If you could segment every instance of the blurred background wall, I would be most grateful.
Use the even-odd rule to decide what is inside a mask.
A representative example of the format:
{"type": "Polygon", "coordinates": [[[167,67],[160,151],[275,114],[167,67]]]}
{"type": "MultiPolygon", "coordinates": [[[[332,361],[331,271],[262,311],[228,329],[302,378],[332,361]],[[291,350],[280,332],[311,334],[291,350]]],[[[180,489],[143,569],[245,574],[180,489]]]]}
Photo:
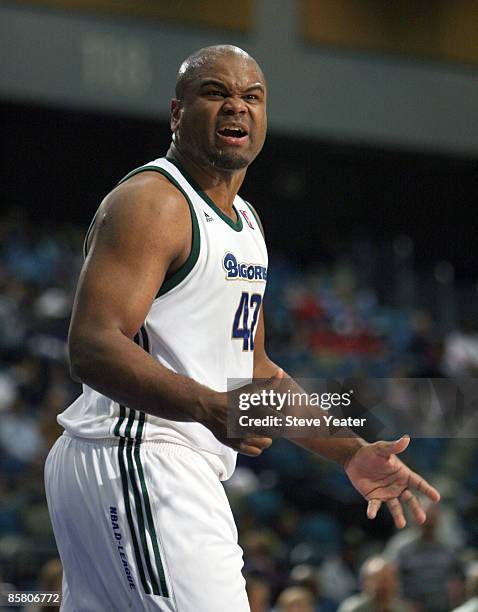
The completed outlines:
{"type": "MultiPolygon", "coordinates": [[[[203,46],[226,42],[244,47],[261,63],[269,84],[269,136],[263,151],[250,169],[241,193],[257,207],[264,221],[271,258],[266,321],[270,354],[292,374],[306,376],[475,376],[478,370],[476,234],[478,227],[478,2],[474,0],[398,0],[390,4],[373,0],[184,0],[173,2],[86,0],[26,0],[0,2],[0,114],[1,120],[0,297],[0,578],[25,590],[56,581],[61,574],[44,499],[42,476],[43,458],[59,432],[54,418],[80,390],[68,377],[65,342],[73,293],[81,263],[81,241],[100,200],[127,171],[166,152],[169,141],[168,111],[178,65],[187,55],[203,46]]],[[[306,610],[335,610],[346,597],[360,591],[359,567],[368,556],[385,552],[398,563],[400,592],[419,610],[448,611],[465,599],[465,574],[475,556],[478,539],[477,450],[474,439],[428,439],[414,441],[406,460],[443,488],[445,500],[429,534],[410,529],[403,541],[394,541],[391,522],[384,512],[373,525],[364,518],[364,506],[337,470],[287,444],[277,443],[258,462],[241,459],[235,479],[226,486],[242,535],[253,612],[268,610],[274,601],[281,612],[298,596],[306,610]],[[415,583],[408,582],[409,560],[417,558],[428,573],[415,583]],[[442,550],[441,566],[435,566],[423,539],[442,550]],[[291,585],[305,587],[304,592],[280,594],[291,585]]],[[[399,389],[390,402],[409,407],[406,393],[399,389]]]]}
{"type": "Polygon", "coordinates": [[[284,133],[344,141],[399,145],[413,148],[475,155],[478,148],[478,89],[473,65],[478,58],[477,43],[476,4],[474,0],[419,2],[407,0],[392,3],[352,0],[235,0],[230,2],[186,0],[166,2],[36,0],[2,3],[0,15],[1,64],[0,91],[3,98],[29,102],[33,101],[83,109],[114,111],[130,115],[166,119],[178,61],[199,47],[226,41],[245,47],[262,64],[270,86],[270,128],[284,133]]]}

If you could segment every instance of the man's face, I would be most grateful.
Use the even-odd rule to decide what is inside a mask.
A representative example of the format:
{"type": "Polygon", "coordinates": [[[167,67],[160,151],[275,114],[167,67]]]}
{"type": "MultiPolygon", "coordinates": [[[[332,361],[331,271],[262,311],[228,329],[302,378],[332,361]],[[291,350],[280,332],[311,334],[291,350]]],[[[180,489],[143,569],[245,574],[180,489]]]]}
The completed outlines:
{"type": "Polygon", "coordinates": [[[212,165],[221,170],[233,171],[245,168],[256,158],[264,143],[267,123],[266,116],[266,88],[263,76],[254,61],[250,57],[232,54],[215,57],[196,70],[192,79],[185,87],[183,99],[179,101],[173,100],[171,124],[177,147],[184,154],[201,164],[212,165]]]}

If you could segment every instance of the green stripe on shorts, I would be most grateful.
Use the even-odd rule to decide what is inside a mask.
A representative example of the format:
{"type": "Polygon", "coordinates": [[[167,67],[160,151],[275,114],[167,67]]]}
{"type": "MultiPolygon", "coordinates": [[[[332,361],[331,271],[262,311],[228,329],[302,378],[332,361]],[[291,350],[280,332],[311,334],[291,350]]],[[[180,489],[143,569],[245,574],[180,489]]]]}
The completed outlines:
{"type": "Polygon", "coordinates": [[[169,595],[156,532],[140,454],[141,439],[145,420],[145,412],[130,410],[125,431],[125,436],[120,436],[120,429],[126,417],[126,410],[125,406],[120,406],[120,416],[114,430],[115,435],[120,437],[118,454],[127,519],[130,529],[137,566],[143,588],[146,594],[151,594],[143,564],[129,495],[129,483],[131,483],[136,511],[139,537],[144,559],[151,582],[153,594],[168,598],[169,595]],[[145,510],[149,535],[151,539],[154,555],[156,574],[153,568],[149,551],[143,509],[143,503],[145,510]],[[135,419],[138,413],[138,422],[135,439],[131,438],[131,432],[135,419]],[[138,473],[140,488],[136,479],[135,464],[138,473]]]}
{"type": "MultiPolygon", "coordinates": [[[[124,453],[126,438],[124,437],[120,437],[118,452],[118,457],[122,483],[125,508],[133,545],[136,562],[140,576],[141,583],[146,594],[150,594],[151,592],[145,575],[138,542],[134,525],[129,496],[128,485],[128,477],[125,464],[124,453]]],[[[124,414],[121,414],[120,421],[124,420],[124,414]]],[[[126,409],[121,405],[120,412],[126,409]]],[[[119,430],[118,424],[117,429],[119,430]]]]}
{"type": "Polygon", "coordinates": [[[166,583],[164,570],[161,558],[157,536],[154,524],[152,512],[141,460],[140,451],[141,438],[144,421],[144,413],[141,413],[136,436],[136,443],[134,453],[134,457],[140,480],[146,514],[148,522],[149,530],[152,542],[155,559],[162,592],[164,597],[170,597],[166,583]]]}

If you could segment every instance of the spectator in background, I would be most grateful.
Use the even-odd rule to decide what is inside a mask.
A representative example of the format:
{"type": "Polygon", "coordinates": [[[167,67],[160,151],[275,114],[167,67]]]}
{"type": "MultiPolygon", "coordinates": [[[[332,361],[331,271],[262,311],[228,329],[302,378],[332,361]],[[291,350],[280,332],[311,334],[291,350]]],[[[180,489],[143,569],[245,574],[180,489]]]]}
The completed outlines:
{"type": "Polygon", "coordinates": [[[440,541],[437,527],[440,519],[440,507],[427,505],[427,521],[422,525],[418,527],[414,535],[388,550],[388,555],[397,562],[400,572],[403,596],[415,604],[420,612],[449,612],[460,600],[462,596],[463,573],[460,564],[457,553],[451,546],[440,541]]]}
{"type": "MultiPolygon", "coordinates": [[[[55,558],[46,562],[40,571],[37,590],[46,593],[50,592],[62,594],[62,577],[63,571],[61,561],[55,558]]],[[[40,604],[28,607],[28,612],[53,612],[60,609],[60,606],[52,605],[44,605],[40,604]]]]}
{"type": "Polygon", "coordinates": [[[33,412],[30,406],[23,401],[20,397],[16,397],[10,406],[1,416],[0,441],[0,448],[6,453],[8,460],[7,464],[12,471],[18,471],[26,469],[30,463],[31,464],[43,457],[45,449],[44,441],[41,434],[37,417],[33,412]]]}
{"type": "Polygon", "coordinates": [[[313,595],[309,589],[302,587],[288,587],[278,596],[277,605],[273,612],[315,612],[315,604],[313,595]]]}
{"type": "Polygon", "coordinates": [[[259,574],[251,574],[246,579],[246,590],[251,612],[269,612],[270,608],[270,587],[267,580],[259,574]]]}
{"type": "Polygon", "coordinates": [[[383,557],[377,556],[368,559],[362,566],[360,573],[360,578],[362,586],[362,592],[347,599],[340,606],[338,612],[412,612],[413,608],[398,598],[398,580],[396,565],[383,557]]]}
{"type": "Polygon", "coordinates": [[[474,561],[467,569],[466,574],[466,594],[467,600],[463,605],[455,609],[453,612],[478,612],[478,562],[474,561]]]}
{"type": "Polygon", "coordinates": [[[440,345],[437,339],[432,317],[430,313],[422,310],[413,313],[410,322],[411,329],[409,334],[411,335],[408,349],[411,359],[411,364],[413,367],[413,375],[417,377],[425,377],[434,378],[443,376],[440,366],[440,345]]]}
{"type": "Polygon", "coordinates": [[[338,604],[348,597],[354,594],[358,590],[357,571],[360,564],[361,547],[365,544],[363,532],[357,528],[349,528],[344,531],[343,538],[343,543],[340,549],[337,553],[327,556],[320,566],[319,571],[320,580],[323,594],[338,604]]]}
{"type": "Polygon", "coordinates": [[[290,573],[291,586],[304,588],[309,590],[312,595],[315,605],[314,612],[336,612],[337,606],[335,602],[328,598],[323,596],[321,583],[319,573],[313,565],[301,564],[294,567],[290,573]]]}
{"type": "Polygon", "coordinates": [[[20,350],[25,343],[28,329],[29,302],[33,299],[31,294],[32,292],[31,288],[25,283],[16,278],[11,276],[4,271],[0,262],[0,350],[3,356],[11,355],[20,350]]]}
{"type": "Polygon", "coordinates": [[[276,590],[282,581],[277,561],[280,555],[280,548],[281,544],[280,540],[273,530],[264,528],[262,529],[251,529],[245,532],[244,537],[241,538],[241,544],[244,550],[245,566],[245,573],[249,575],[260,576],[271,586],[272,590],[276,590]]]}
{"type": "Polygon", "coordinates": [[[464,318],[459,328],[448,335],[445,340],[443,363],[443,368],[446,375],[451,377],[470,376],[476,376],[478,373],[478,335],[475,330],[471,321],[464,318]]]}

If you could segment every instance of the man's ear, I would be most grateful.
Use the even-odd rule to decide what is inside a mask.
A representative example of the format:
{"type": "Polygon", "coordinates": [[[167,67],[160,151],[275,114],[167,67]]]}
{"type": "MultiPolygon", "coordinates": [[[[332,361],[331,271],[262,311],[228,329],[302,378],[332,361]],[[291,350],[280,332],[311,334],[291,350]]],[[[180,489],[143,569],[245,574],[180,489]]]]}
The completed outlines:
{"type": "Polygon", "coordinates": [[[177,129],[178,128],[182,112],[182,102],[174,97],[171,101],[170,110],[170,126],[171,130],[174,134],[177,129]]]}

